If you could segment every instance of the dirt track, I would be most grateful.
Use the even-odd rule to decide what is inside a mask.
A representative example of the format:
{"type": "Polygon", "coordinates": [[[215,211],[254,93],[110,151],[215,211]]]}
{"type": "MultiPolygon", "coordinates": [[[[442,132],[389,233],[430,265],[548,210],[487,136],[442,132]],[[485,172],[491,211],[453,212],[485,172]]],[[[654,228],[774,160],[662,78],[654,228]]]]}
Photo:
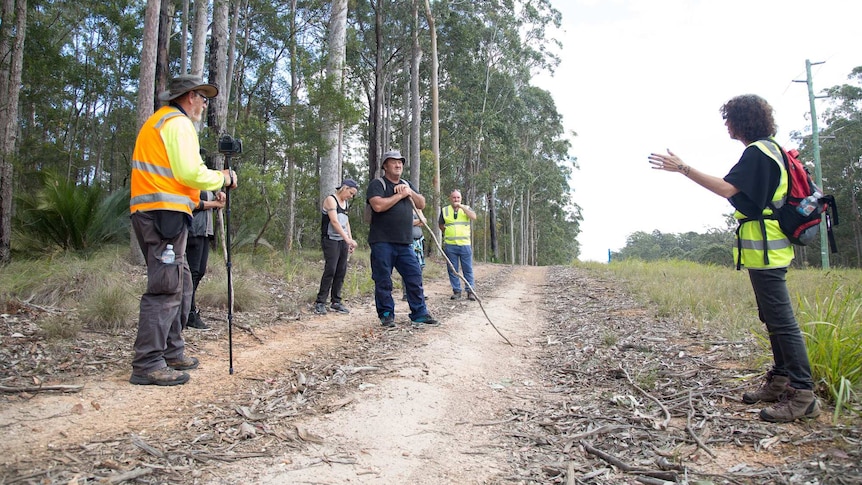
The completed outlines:
{"type": "Polygon", "coordinates": [[[236,315],[237,325],[255,329],[234,332],[234,375],[228,375],[225,332],[188,333],[189,349],[203,361],[188,384],[170,389],[128,385],[128,369],[123,365],[104,380],[82,379],[83,392],[6,397],[0,416],[0,483],[78,483],[99,477],[117,481],[137,474],[136,483],[280,484],[285,483],[408,483],[415,484],[484,483],[633,483],[661,476],[673,482],[696,476],[718,483],[786,483],[781,476],[829,482],[835,476],[860,477],[859,427],[839,430],[830,426],[826,413],[815,423],[769,425],[756,420],[756,409],[738,403],[739,390],[756,374],[745,366],[754,342],[731,343],[673,322],[655,320],[612,282],[599,280],[578,269],[477,265],[477,289],[492,321],[512,346],[492,329],[476,302],[450,302],[447,280],[425,282],[431,308],[444,325],[415,331],[405,319],[406,303],[399,302],[397,330],[381,330],[370,301],[351,302],[352,313],[254,325],[272,311],[236,315]],[[620,461],[613,463],[589,450],[601,450],[620,461]],[[642,470],[664,472],[643,478],[642,470]]]}

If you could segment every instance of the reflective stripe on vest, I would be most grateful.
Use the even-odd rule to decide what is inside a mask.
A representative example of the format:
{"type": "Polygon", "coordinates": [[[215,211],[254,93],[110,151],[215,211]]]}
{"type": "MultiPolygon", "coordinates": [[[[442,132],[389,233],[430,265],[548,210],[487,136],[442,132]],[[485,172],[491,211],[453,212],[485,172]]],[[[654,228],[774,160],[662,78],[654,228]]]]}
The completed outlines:
{"type": "MultiPolygon", "coordinates": [[[[794,252],[790,242],[780,228],[778,221],[773,219],[753,219],[741,224],[737,231],[737,243],[734,248],[734,261],[738,264],[753,269],[776,268],[788,266],[793,258],[794,252]]],[[[788,187],[788,176],[784,163],[783,157],[776,144],[764,141],[757,141],[748,146],[754,145],[778,164],[781,172],[779,183],[771,199],[772,206],[778,208],[785,204],[788,187]]],[[[734,217],[738,220],[746,219],[745,215],[735,210],[734,217]]],[[[762,215],[767,216],[773,213],[772,208],[768,206],[763,210],[762,215]]]]}
{"type": "Polygon", "coordinates": [[[176,108],[167,106],[160,109],[145,122],[137,138],[131,164],[131,187],[130,212],[158,210],[168,210],[184,212],[190,215],[198,203],[200,194],[199,190],[181,184],[174,178],[166,148],[160,132],[167,122],[173,118],[186,116],[176,108]]]}
{"type": "Polygon", "coordinates": [[[444,240],[444,244],[466,246],[471,244],[470,238],[471,234],[470,229],[470,221],[464,210],[459,211],[457,217],[455,217],[453,208],[450,204],[442,209],[445,228],[444,240]]]}

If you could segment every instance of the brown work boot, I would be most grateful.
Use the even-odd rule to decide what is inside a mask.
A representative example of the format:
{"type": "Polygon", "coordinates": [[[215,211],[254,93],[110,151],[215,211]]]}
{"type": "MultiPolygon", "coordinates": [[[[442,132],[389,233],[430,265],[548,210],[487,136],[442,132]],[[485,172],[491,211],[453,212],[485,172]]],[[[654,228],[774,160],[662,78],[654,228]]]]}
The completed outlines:
{"type": "Polygon", "coordinates": [[[186,373],[177,371],[169,367],[165,367],[144,375],[137,375],[133,374],[128,382],[138,385],[150,385],[169,386],[185,384],[189,380],[190,376],[186,373]]]}
{"type": "Polygon", "coordinates": [[[760,411],[760,418],[769,422],[785,423],[800,419],[812,419],[818,417],[821,412],[821,407],[819,401],[812,390],[796,389],[788,386],[787,391],[783,399],[778,403],[770,407],[765,408],[760,411]]]}
{"type": "Polygon", "coordinates": [[[765,376],[760,388],[755,391],[744,393],[742,399],[745,404],[753,404],[761,401],[766,402],[778,402],[787,391],[789,380],[787,376],[776,375],[770,370],[765,376]]]}
{"type": "Polygon", "coordinates": [[[194,357],[183,357],[179,359],[167,360],[166,361],[167,366],[173,369],[178,371],[195,369],[199,366],[199,360],[194,357]]]}

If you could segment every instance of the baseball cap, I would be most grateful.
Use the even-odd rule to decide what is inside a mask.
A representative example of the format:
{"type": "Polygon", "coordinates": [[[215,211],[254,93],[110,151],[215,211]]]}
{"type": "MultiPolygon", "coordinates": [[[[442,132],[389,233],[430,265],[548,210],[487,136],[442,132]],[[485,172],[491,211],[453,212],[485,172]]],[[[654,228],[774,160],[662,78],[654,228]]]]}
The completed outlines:
{"type": "Polygon", "coordinates": [[[357,182],[352,179],[344,179],[341,185],[336,189],[340,189],[341,187],[345,187],[354,188],[358,189],[358,185],[357,182]]]}
{"type": "Polygon", "coordinates": [[[381,166],[385,163],[387,159],[399,159],[403,162],[406,162],[406,158],[401,155],[400,151],[396,150],[391,150],[384,153],[381,157],[381,166]]]}

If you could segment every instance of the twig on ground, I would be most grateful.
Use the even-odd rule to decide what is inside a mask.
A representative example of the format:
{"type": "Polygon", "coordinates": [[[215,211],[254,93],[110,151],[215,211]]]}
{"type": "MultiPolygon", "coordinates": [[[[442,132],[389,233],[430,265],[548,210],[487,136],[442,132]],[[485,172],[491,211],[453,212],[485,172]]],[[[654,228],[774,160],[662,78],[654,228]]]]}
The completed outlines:
{"type": "Polygon", "coordinates": [[[653,401],[661,408],[665,416],[665,420],[660,424],[660,429],[666,429],[671,419],[670,413],[661,401],[656,398],[633,382],[630,376],[624,367],[620,363],[620,368],[623,372],[626,378],[631,385],[640,392],[653,401]]]}
{"type": "Polygon", "coordinates": [[[9,393],[32,392],[57,391],[68,393],[79,392],[83,389],[84,385],[51,385],[29,386],[12,387],[0,385],[0,392],[9,393]]]}

